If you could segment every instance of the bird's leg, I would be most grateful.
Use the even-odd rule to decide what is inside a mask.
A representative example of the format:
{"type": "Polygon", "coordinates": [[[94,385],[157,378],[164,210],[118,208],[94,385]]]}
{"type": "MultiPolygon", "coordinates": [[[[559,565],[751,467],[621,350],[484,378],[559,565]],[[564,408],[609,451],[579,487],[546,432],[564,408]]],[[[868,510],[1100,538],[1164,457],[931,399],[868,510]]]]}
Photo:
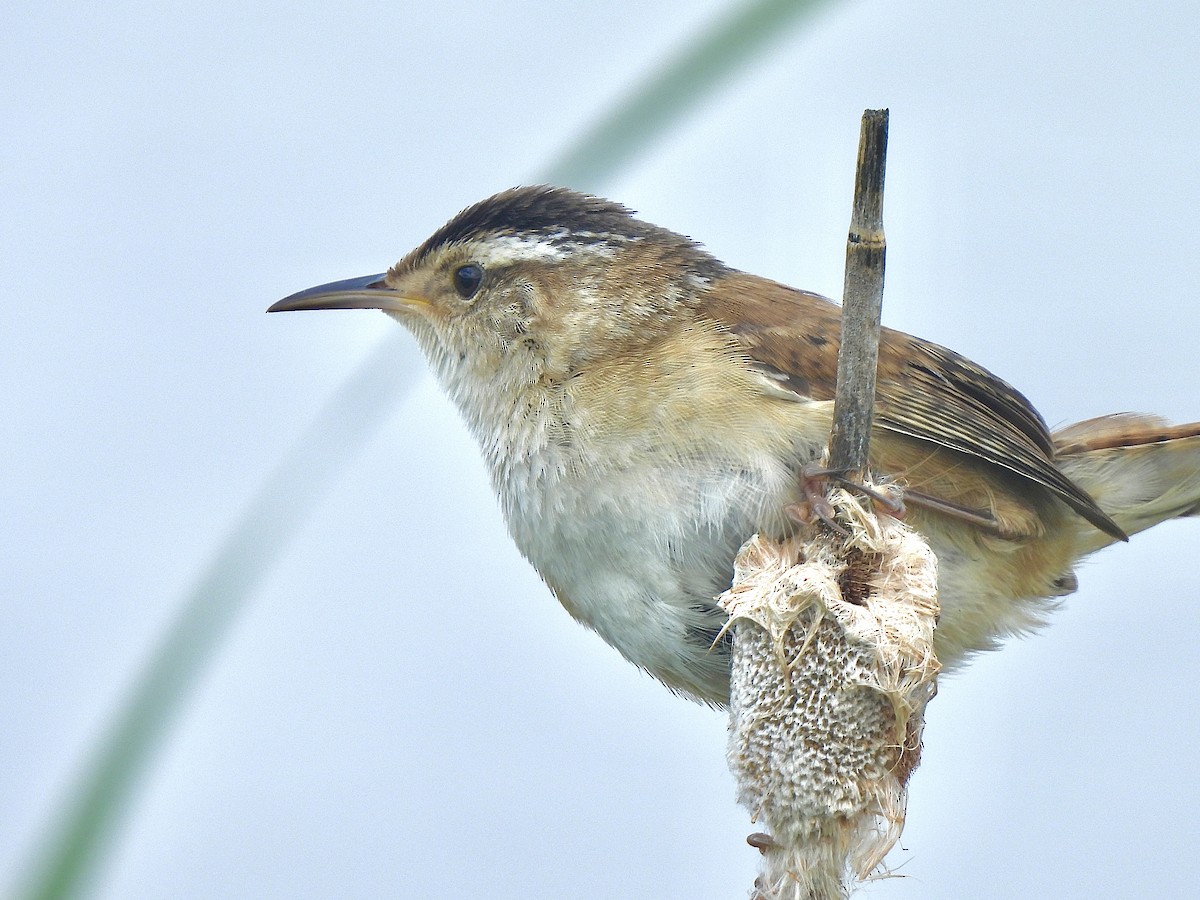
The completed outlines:
{"type": "Polygon", "coordinates": [[[892,493],[886,493],[849,478],[845,478],[845,471],[840,471],[825,469],[822,474],[846,489],[861,494],[869,499],[882,511],[897,519],[903,519],[905,514],[905,508],[903,493],[897,485],[891,484],[892,493]]]}
{"type": "Polygon", "coordinates": [[[827,468],[812,462],[801,467],[800,478],[804,498],[798,503],[789,504],[785,509],[786,515],[803,524],[811,524],[815,519],[823,522],[836,533],[844,537],[848,536],[846,532],[833,518],[833,509],[827,498],[828,483],[832,481],[847,489],[865,496],[882,511],[896,518],[903,518],[905,513],[903,500],[898,491],[894,494],[887,494],[846,477],[848,470],[827,468]]]}
{"type": "Polygon", "coordinates": [[[1002,536],[1013,536],[1005,533],[993,512],[983,509],[970,508],[919,491],[907,490],[905,496],[913,506],[935,511],[979,527],[1002,536]]]}

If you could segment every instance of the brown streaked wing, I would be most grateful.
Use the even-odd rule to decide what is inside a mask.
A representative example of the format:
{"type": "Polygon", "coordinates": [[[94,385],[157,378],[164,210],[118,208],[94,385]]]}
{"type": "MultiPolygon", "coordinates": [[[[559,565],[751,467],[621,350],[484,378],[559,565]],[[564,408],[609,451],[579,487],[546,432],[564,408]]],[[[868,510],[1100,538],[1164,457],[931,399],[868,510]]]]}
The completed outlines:
{"type": "MultiPolygon", "coordinates": [[[[885,327],[881,334],[875,421],[879,427],[954,449],[1015,473],[1050,490],[1101,531],[1124,541],[1124,533],[1089,496],[1053,464],[1054,446],[1044,421],[1024,396],[1007,383],[953,351],[885,327]]],[[[823,401],[834,398],[841,308],[826,298],[743,273],[736,273],[721,280],[708,292],[704,312],[736,334],[754,361],[799,395],[823,401]]]]}

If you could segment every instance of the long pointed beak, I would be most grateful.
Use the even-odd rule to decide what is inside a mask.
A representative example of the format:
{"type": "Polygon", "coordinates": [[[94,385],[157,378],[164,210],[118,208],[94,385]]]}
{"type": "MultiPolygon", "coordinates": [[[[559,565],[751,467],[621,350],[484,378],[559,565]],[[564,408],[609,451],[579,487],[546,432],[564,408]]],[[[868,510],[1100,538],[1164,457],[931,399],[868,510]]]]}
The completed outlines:
{"type": "Polygon", "coordinates": [[[271,305],[266,312],[335,309],[378,309],[388,311],[411,311],[429,306],[428,302],[423,299],[404,295],[388,287],[385,280],[386,272],[316,286],[291,295],[271,305]]]}

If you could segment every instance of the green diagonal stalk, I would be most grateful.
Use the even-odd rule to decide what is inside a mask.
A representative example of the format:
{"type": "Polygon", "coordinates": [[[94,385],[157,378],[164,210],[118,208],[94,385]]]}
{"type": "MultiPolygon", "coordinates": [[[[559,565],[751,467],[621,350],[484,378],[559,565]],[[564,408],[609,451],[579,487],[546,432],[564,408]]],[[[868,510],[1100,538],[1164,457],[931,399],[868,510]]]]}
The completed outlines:
{"type": "Polygon", "coordinates": [[[589,128],[546,172],[543,181],[591,192],[601,192],[606,182],[671,130],[673,126],[753,59],[761,58],[773,42],[790,33],[790,28],[832,0],[762,0],[738,5],[674,57],[665,62],[647,81],[589,128]]]}
{"type": "MultiPolygon", "coordinates": [[[[286,455],[247,508],[182,601],[178,615],[92,753],[72,794],[50,828],[16,897],[41,900],[79,897],[89,886],[87,880],[110,845],[134,791],[189,694],[216,655],[236,616],[270,571],[337,474],[380,427],[416,379],[417,363],[397,338],[385,339],[321,410],[296,447],[286,455]]],[[[632,93],[542,174],[541,181],[595,191],[672,128],[686,114],[807,14],[827,4],[828,0],[759,0],[737,6],[632,93]]]]}

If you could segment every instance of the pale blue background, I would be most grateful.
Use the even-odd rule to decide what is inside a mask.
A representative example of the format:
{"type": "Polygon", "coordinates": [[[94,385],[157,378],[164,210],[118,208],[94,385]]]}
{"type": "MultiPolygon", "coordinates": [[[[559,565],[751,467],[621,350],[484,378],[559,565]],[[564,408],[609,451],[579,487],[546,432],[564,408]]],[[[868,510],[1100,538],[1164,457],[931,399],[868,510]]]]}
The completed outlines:
{"type": "MultiPolygon", "coordinates": [[[[314,283],[382,270],[463,205],[542,172],[555,153],[727,6],[718,2],[246,4],[8,4],[0,17],[0,892],[6,890],[186,591],[255,489],[337,386],[395,325],[376,313],[264,316],[269,302],[314,283]]],[[[96,895],[105,898],[310,897],[744,897],[757,865],[724,763],[724,716],[673,698],[568,619],[509,543],[474,452],[453,411],[426,377],[332,488],[232,635],[137,796],[96,895]]],[[[606,191],[655,221],[698,237],[729,264],[837,296],[860,111],[869,105],[892,108],[886,211],[889,248],[885,322],[955,347],[1018,384],[1054,424],[1123,409],[1200,419],[1195,383],[1199,276],[1196,235],[1200,7],[1193,3],[929,2],[843,2],[779,45],[606,191]]],[[[906,877],[868,888],[875,898],[1186,896],[1194,890],[1195,811],[1200,804],[1196,695],[1200,522],[1171,524],[1095,559],[1051,628],[944,681],[932,707],[902,846],[889,858],[906,877]]]]}

